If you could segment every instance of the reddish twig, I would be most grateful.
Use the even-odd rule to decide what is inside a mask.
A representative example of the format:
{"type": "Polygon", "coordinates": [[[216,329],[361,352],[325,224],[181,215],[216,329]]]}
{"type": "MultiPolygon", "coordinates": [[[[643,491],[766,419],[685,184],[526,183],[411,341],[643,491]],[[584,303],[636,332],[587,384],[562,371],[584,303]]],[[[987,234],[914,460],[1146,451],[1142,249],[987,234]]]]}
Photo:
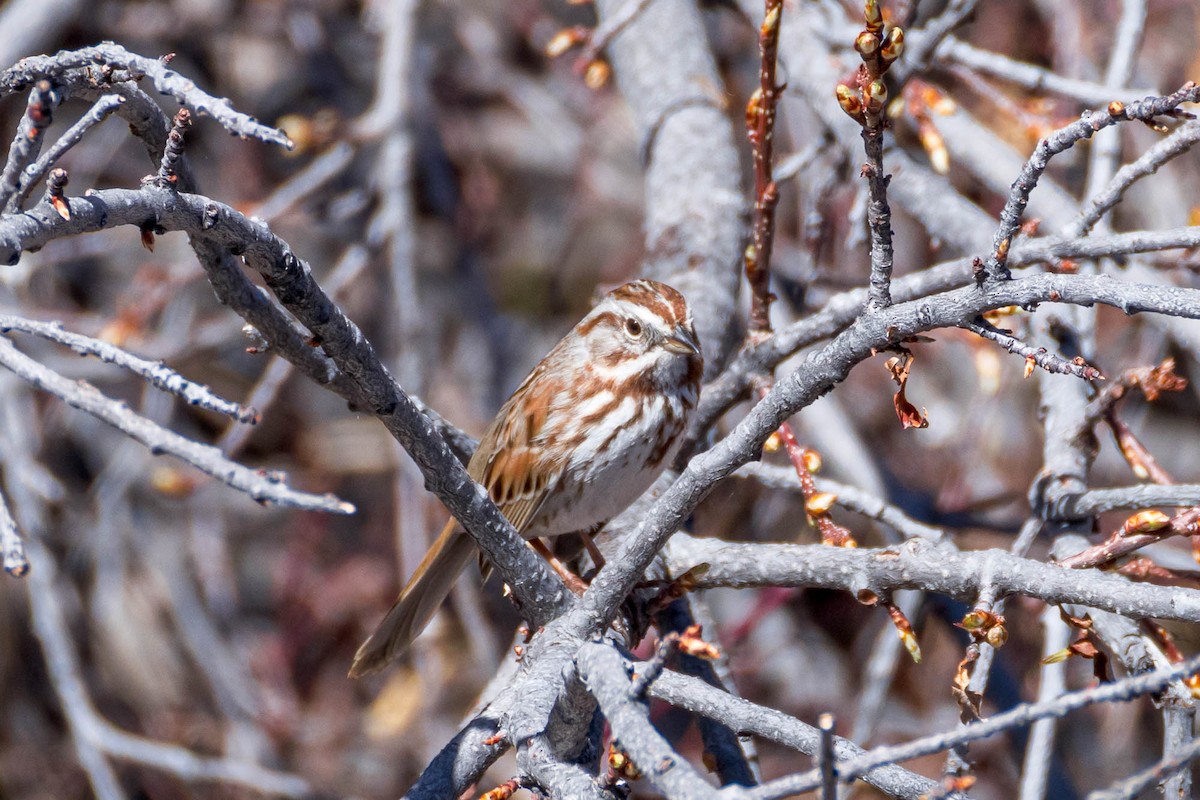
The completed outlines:
{"type": "MultiPolygon", "coordinates": [[[[1140,389],[1146,400],[1153,403],[1163,392],[1178,392],[1187,388],[1187,380],[1174,374],[1175,362],[1169,358],[1157,366],[1133,368],[1125,371],[1115,383],[1104,390],[1089,404],[1088,412],[1091,417],[1102,419],[1111,430],[1120,451],[1133,472],[1140,480],[1149,480],[1162,486],[1175,483],[1173,476],[1163,467],[1122,418],[1117,413],[1117,405],[1133,389],[1140,389]]],[[[1191,543],[1194,560],[1200,563],[1200,535],[1193,535],[1191,543]]]]}
{"type": "MultiPolygon", "coordinates": [[[[751,344],[770,335],[769,306],[773,299],[769,285],[778,189],[773,177],[773,141],[778,101],[783,89],[775,83],[779,34],[783,4],[782,0],[766,0],[765,16],[759,32],[761,62],[758,86],[746,106],[746,123],[753,156],[755,179],[755,197],[751,241],[744,254],[745,269],[752,296],[749,326],[751,344]]],[[[817,491],[812,473],[819,467],[820,459],[816,452],[799,445],[789,424],[785,420],[778,430],[798,475],[807,510],[824,543],[840,546],[854,546],[854,541],[849,531],[833,522],[827,513],[836,497],[817,491]]],[[[764,397],[770,385],[764,385],[759,392],[764,397]]]]}
{"type": "Polygon", "coordinates": [[[776,84],[776,69],[779,33],[783,4],[782,0],[766,0],[766,12],[759,33],[761,63],[759,75],[760,83],[748,102],[745,116],[753,157],[755,181],[755,196],[751,240],[744,253],[745,270],[752,296],[749,326],[751,338],[760,338],[770,333],[769,307],[773,298],[769,289],[770,263],[773,247],[775,211],[778,201],[778,189],[772,174],[773,140],[778,101],[783,89],[776,84]]]}
{"type": "Polygon", "coordinates": [[[853,547],[857,545],[850,531],[846,528],[834,522],[829,513],[837,498],[833,494],[819,491],[816,486],[813,475],[821,466],[821,458],[816,451],[801,446],[796,439],[788,423],[784,422],[779,429],[779,435],[798,475],[807,513],[810,519],[819,532],[823,543],[841,547],[853,547]]]}
{"type": "Polygon", "coordinates": [[[1187,381],[1174,373],[1175,365],[1174,359],[1167,358],[1157,366],[1133,368],[1125,371],[1110,385],[1097,395],[1089,405],[1088,414],[1091,419],[1099,419],[1125,397],[1131,389],[1140,389],[1147,400],[1153,403],[1162,393],[1181,391],[1187,387],[1187,381]]]}
{"type": "Polygon", "coordinates": [[[1123,456],[1136,476],[1143,480],[1148,479],[1158,484],[1165,485],[1175,483],[1174,479],[1157,461],[1124,420],[1118,417],[1114,408],[1106,410],[1104,420],[1111,430],[1123,456]]]}
{"type": "Polygon", "coordinates": [[[1172,517],[1155,510],[1139,512],[1128,519],[1123,526],[1112,533],[1106,541],[1088,548],[1059,562],[1061,566],[1077,569],[1104,565],[1145,546],[1171,536],[1193,536],[1200,533],[1200,505],[1186,510],[1172,517]]]}
{"type": "Polygon", "coordinates": [[[1120,574],[1132,579],[1162,586],[1181,586],[1200,590],[1200,573],[1192,571],[1177,570],[1161,566],[1146,556],[1135,556],[1120,565],[1116,571],[1120,574]]]}

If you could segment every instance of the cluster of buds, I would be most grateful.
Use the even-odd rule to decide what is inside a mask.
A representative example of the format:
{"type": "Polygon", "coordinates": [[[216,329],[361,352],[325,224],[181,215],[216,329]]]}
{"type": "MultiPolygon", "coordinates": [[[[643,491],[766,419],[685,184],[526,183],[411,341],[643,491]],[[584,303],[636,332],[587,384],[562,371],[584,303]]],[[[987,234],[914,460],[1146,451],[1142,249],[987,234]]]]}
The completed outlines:
{"type": "Polygon", "coordinates": [[[998,649],[1006,643],[1008,636],[1004,616],[996,614],[981,608],[977,608],[966,614],[962,620],[955,625],[964,630],[977,642],[985,642],[993,647],[998,649]]]}
{"type": "Polygon", "coordinates": [[[853,77],[838,84],[836,88],[836,96],[840,106],[847,114],[864,126],[878,127],[888,98],[888,90],[883,79],[890,66],[902,55],[904,44],[904,33],[902,29],[885,23],[878,0],[867,0],[864,8],[865,26],[855,39],[855,48],[863,62],[853,77]]]}
{"type": "Polygon", "coordinates": [[[641,777],[640,771],[628,755],[620,746],[618,742],[613,741],[610,745],[607,757],[608,766],[612,777],[629,781],[636,780],[641,777]]]}

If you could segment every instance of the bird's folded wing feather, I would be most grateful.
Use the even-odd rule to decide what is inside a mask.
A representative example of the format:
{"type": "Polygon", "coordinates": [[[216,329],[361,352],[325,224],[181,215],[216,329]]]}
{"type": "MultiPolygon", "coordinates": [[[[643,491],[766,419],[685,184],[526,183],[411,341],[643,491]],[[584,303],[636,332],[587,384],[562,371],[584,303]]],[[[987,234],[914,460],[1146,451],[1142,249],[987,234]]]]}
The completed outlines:
{"type": "MultiPolygon", "coordinates": [[[[472,477],[488,489],[490,496],[518,532],[525,533],[562,476],[565,460],[551,460],[548,454],[552,449],[545,446],[546,424],[551,415],[550,401],[557,391],[539,365],[500,411],[482,439],[468,470],[472,477]]],[[[481,558],[481,568],[486,576],[488,569],[481,558]]]]}

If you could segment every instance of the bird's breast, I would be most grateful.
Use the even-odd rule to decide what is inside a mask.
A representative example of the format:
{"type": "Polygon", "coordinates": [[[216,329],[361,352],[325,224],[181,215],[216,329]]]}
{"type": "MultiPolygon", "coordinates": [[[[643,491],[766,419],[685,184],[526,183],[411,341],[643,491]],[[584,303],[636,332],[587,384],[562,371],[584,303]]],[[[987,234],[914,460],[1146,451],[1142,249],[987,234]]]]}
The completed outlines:
{"type": "Polygon", "coordinates": [[[564,426],[564,434],[575,441],[559,484],[546,500],[529,529],[530,536],[550,536],[589,529],[621,512],[649,488],[675,455],[689,408],[685,398],[678,395],[622,396],[609,393],[608,398],[598,397],[579,405],[564,426]]]}

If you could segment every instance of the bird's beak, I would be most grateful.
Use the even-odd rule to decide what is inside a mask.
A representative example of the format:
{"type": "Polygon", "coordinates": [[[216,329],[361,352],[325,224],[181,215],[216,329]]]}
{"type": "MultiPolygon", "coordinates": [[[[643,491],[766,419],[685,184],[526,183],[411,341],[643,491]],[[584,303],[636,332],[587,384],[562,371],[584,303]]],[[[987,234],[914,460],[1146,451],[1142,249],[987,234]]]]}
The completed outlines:
{"type": "Polygon", "coordinates": [[[676,326],[672,336],[667,337],[663,342],[663,347],[670,352],[679,354],[694,355],[700,355],[700,346],[693,332],[681,326],[676,326]]]}

